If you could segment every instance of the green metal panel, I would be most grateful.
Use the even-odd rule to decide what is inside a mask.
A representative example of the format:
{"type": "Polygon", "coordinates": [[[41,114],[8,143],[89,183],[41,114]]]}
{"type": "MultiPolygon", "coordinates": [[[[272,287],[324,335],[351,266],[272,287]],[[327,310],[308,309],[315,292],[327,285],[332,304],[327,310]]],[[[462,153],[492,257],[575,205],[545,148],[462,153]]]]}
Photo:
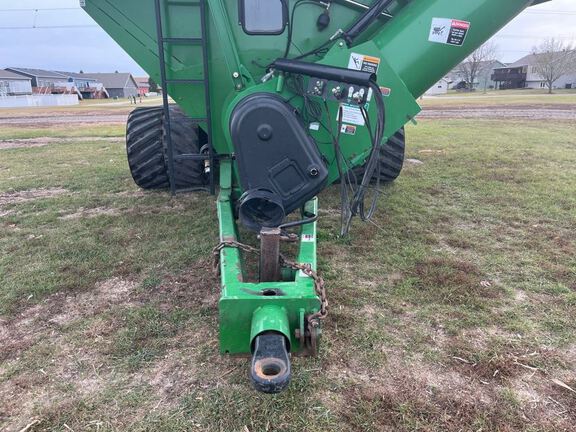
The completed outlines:
{"type": "Polygon", "coordinates": [[[532,3],[532,0],[413,0],[398,13],[373,39],[384,57],[408,87],[415,98],[419,97],[433,85],[516,16],[532,3]],[[470,22],[470,27],[463,46],[454,46],[430,42],[429,37],[433,18],[446,18],[470,22]]]}
{"type": "MultiPolygon", "coordinates": [[[[213,113],[223,112],[236,92],[254,84],[265,72],[265,68],[269,63],[283,54],[287,39],[287,31],[278,36],[252,36],[245,34],[238,22],[238,0],[206,0],[209,8],[208,30],[209,64],[212,87],[210,91],[213,113]],[[233,78],[236,71],[240,75],[240,79],[233,78]]],[[[153,0],[86,0],[85,10],[156,82],[160,82],[160,76],[153,0]]],[[[298,8],[296,17],[299,23],[294,36],[294,55],[317,46],[322,43],[340,27],[352,22],[360,12],[336,4],[331,7],[332,24],[323,32],[317,32],[315,21],[321,10],[317,5],[304,4],[298,8]]],[[[198,37],[200,33],[200,9],[193,0],[163,0],[163,23],[166,37],[198,37]]],[[[200,46],[181,45],[167,45],[165,52],[169,79],[202,79],[202,59],[200,46]]],[[[184,85],[170,85],[167,93],[192,117],[203,117],[205,113],[203,88],[184,85]]],[[[223,153],[228,150],[220,123],[212,126],[212,141],[217,151],[223,153]]],[[[294,5],[296,0],[290,0],[290,4],[294,5]]]]}

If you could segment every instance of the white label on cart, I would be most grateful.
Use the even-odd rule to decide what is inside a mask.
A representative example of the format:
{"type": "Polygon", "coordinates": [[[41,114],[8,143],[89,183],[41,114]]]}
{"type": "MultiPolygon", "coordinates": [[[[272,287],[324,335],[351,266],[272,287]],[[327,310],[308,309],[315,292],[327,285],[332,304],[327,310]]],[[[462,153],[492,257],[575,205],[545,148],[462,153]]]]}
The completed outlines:
{"type": "Polygon", "coordinates": [[[310,234],[303,234],[302,237],[301,241],[304,242],[314,242],[315,240],[314,235],[310,234]]]}
{"type": "Polygon", "coordinates": [[[318,131],[320,128],[320,123],[316,122],[314,122],[309,124],[309,129],[311,130],[318,131]]]}
{"type": "MultiPolygon", "coordinates": [[[[361,111],[360,107],[352,105],[346,104],[342,104],[342,123],[344,123],[361,126],[365,126],[365,121],[361,111]]],[[[340,120],[339,118],[336,120],[340,120]]]]}
{"type": "Polygon", "coordinates": [[[429,38],[430,42],[445,44],[456,46],[461,46],[463,45],[471,25],[470,22],[452,19],[440,18],[433,18],[429,38]]]}
{"type": "Polygon", "coordinates": [[[380,58],[365,55],[356,53],[351,53],[349,61],[348,69],[357,70],[377,74],[381,62],[380,58]]]}

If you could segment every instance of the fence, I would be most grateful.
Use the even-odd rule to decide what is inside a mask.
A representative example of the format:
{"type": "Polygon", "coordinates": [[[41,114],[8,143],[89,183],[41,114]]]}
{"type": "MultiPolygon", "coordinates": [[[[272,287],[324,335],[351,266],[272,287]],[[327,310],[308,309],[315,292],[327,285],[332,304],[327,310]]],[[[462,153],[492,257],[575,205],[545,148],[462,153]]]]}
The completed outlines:
{"type": "Polygon", "coordinates": [[[45,95],[33,94],[35,95],[14,96],[0,97],[0,108],[31,107],[67,106],[75,105],[79,104],[78,96],[74,94],[70,95],[45,95]]]}

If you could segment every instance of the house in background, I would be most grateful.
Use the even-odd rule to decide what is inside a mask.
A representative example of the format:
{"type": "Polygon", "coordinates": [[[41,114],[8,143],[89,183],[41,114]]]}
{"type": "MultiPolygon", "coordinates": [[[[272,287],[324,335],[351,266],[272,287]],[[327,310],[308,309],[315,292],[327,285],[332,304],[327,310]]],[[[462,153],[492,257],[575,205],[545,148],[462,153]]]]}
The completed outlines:
{"type": "Polygon", "coordinates": [[[135,77],[135,81],[137,82],[138,86],[138,91],[140,96],[144,96],[148,95],[149,92],[150,94],[150,89],[149,78],[147,77],[135,77]]]}
{"type": "Polygon", "coordinates": [[[30,95],[32,94],[32,79],[6,70],[0,70],[0,97],[30,95]]]}
{"type": "MultiPolygon", "coordinates": [[[[491,79],[497,83],[497,89],[542,89],[547,88],[546,81],[536,71],[536,66],[538,58],[538,54],[530,54],[507,66],[499,68],[495,68],[491,79]]],[[[576,72],[573,74],[568,74],[561,77],[555,82],[553,88],[558,89],[563,89],[576,88],[576,72]]],[[[557,55],[566,55],[566,53],[559,53],[557,55]]]]}
{"type": "Polygon", "coordinates": [[[73,84],[67,82],[67,78],[56,72],[36,69],[20,68],[8,68],[4,71],[0,71],[0,95],[6,94],[6,97],[0,97],[0,108],[30,107],[49,106],[64,106],[77,105],[81,97],[77,91],[73,84]]]}
{"type": "MultiPolygon", "coordinates": [[[[506,67],[507,65],[497,60],[492,61],[484,61],[478,63],[478,73],[473,84],[473,90],[488,90],[496,88],[497,84],[492,78],[493,72],[496,68],[506,67]]],[[[450,89],[467,89],[468,87],[465,75],[462,71],[462,67],[466,67],[466,63],[458,66],[449,73],[447,77],[451,83],[450,85],[450,89]]]]}
{"type": "Polygon", "coordinates": [[[72,84],[78,91],[81,95],[81,99],[105,99],[110,97],[103,83],[94,78],[86,76],[83,72],[77,73],[60,71],[56,71],[67,78],[67,82],[72,84]]]}
{"type": "Polygon", "coordinates": [[[56,72],[38,69],[10,67],[5,69],[6,70],[31,79],[32,88],[34,93],[45,94],[56,94],[70,92],[69,86],[66,77],[56,72]]]}
{"type": "Polygon", "coordinates": [[[576,72],[575,74],[567,75],[566,75],[560,79],[562,80],[557,81],[557,85],[559,83],[564,85],[564,87],[559,86],[559,88],[570,89],[576,89],[576,72]]]}
{"type": "Polygon", "coordinates": [[[83,73],[84,76],[95,79],[103,84],[107,91],[110,98],[126,98],[139,95],[139,87],[133,76],[129,73],[121,73],[117,72],[115,73],[83,73]]]}
{"type": "Polygon", "coordinates": [[[425,93],[425,95],[430,96],[446,94],[448,93],[450,82],[447,78],[443,78],[440,80],[425,93]]]}

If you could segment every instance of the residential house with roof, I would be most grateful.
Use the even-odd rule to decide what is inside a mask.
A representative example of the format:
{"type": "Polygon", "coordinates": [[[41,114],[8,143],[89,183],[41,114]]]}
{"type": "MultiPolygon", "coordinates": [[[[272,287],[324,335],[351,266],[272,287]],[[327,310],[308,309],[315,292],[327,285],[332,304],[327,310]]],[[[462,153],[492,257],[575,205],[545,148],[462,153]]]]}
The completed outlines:
{"type": "Polygon", "coordinates": [[[30,95],[32,94],[32,79],[6,70],[0,70],[0,97],[30,95]]]}
{"type": "MultiPolygon", "coordinates": [[[[486,61],[478,62],[477,68],[478,72],[473,84],[473,90],[488,90],[496,88],[497,84],[492,78],[493,72],[496,68],[506,67],[506,64],[496,60],[486,61]]],[[[468,85],[466,81],[466,74],[462,71],[466,68],[471,66],[465,62],[458,66],[447,75],[447,79],[451,82],[450,87],[452,89],[467,89],[468,85]]]]}
{"type": "Polygon", "coordinates": [[[81,93],[75,85],[73,79],[71,79],[65,74],[59,72],[39,69],[12,67],[6,68],[6,70],[31,79],[32,91],[34,94],[49,95],[54,95],[61,94],[68,95],[72,94],[77,96],[80,99],[84,99],[81,93]]]}
{"type": "Polygon", "coordinates": [[[139,95],[138,84],[134,78],[130,73],[122,73],[116,72],[114,73],[85,73],[84,76],[96,79],[103,84],[111,98],[126,98],[139,95]]]}
{"type": "MultiPolygon", "coordinates": [[[[548,88],[544,78],[538,74],[536,66],[539,54],[530,54],[509,65],[499,68],[495,68],[492,75],[492,80],[496,82],[498,89],[525,89],[523,88],[533,89],[548,88]]],[[[553,88],[558,89],[567,89],[576,88],[576,70],[574,73],[566,74],[560,77],[554,84],[553,88]]],[[[568,55],[564,52],[558,52],[557,55],[568,55]]],[[[571,53],[576,56],[576,51],[571,53]]]]}
{"type": "Polygon", "coordinates": [[[446,77],[444,77],[432,86],[425,94],[427,96],[432,96],[446,94],[448,93],[450,82],[446,77]]]}
{"type": "Polygon", "coordinates": [[[149,77],[135,77],[135,81],[137,82],[138,86],[139,95],[142,96],[146,96],[150,91],[149,77]]]}
{"type": "Polygon", "coordinates": [[[97,79],[92,77],[89,77],[82,72],[78,73],[70,72],[58,71],[56,72],[66,77],[68,82],[74,85],[74,86],[81,95],[82,99],[105,99],[110,97],[103,83],[97,79]]]}
{"type": "Polygon", "coordinates": [[[67,82],[67,77],[56,72],[46,70],[29,68],[9,67],[6,70],[31,79],[31,83],[35,93],[51,93],[51,90],[68,87],[67,82]]]}

